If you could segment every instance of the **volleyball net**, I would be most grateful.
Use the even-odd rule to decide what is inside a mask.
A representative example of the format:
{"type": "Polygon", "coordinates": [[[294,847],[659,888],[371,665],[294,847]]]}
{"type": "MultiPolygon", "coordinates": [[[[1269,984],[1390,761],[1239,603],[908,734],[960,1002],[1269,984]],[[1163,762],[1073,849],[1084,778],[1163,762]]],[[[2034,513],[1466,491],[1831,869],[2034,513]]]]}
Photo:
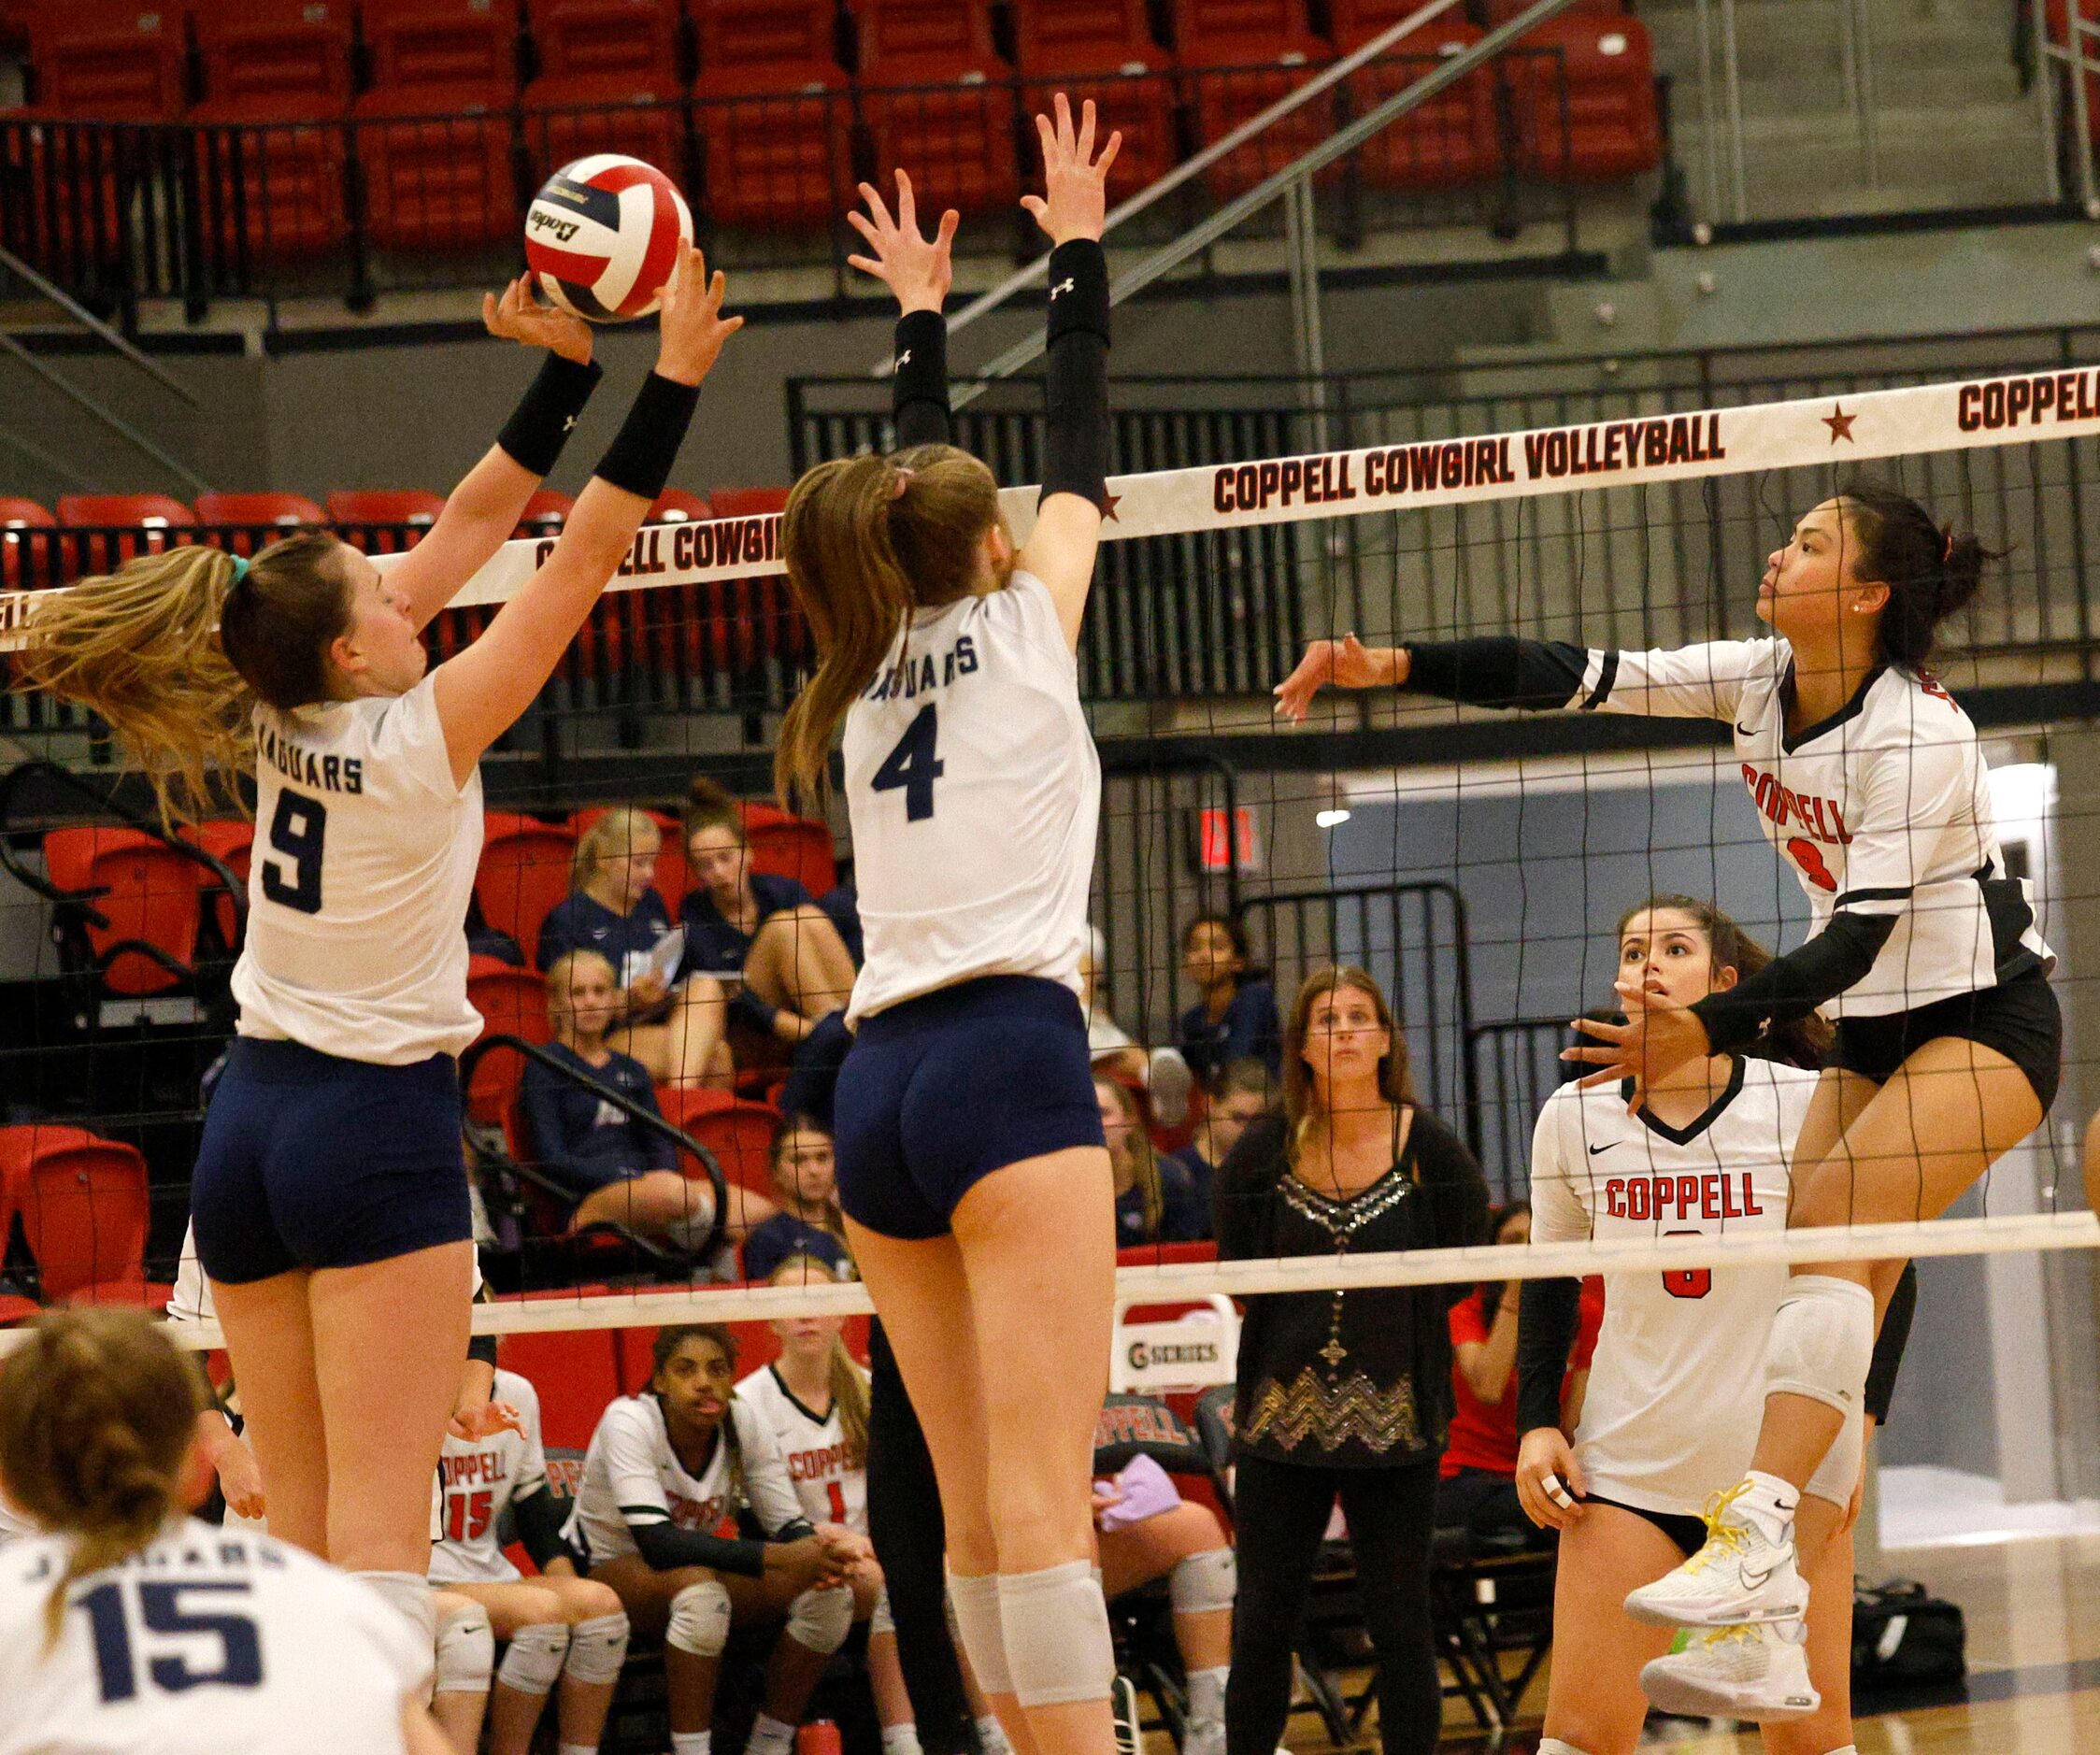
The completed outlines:
{"type": "MultiPolygon", "coordinates": [[[[2100,1241],[2079,1185],[2079,1145],[2096,1088],[2080,1063],[2079,972],[2100,949],[2090,862],[2082,733],[2095,661],[2086,558],[2100,531],[2100,366],[1681,409],[1629,390],[1608,420],[1432,433],[1407,409],[1357,418],[1350,448],[1284,456],[1223,456],[1113,478],[1082,671],[1107,774],[1094,898],[1096,1005],[1131,1045],[1101,1059],[1133,1091],[1138,1236],[1119,1268],[1119,1304],[1200,1326],[1224,1301],[1269,1293],[1855,1259],[2017,1257],[2024,1300],[2093,1331],[2088,1277],[2049,1263],[2100,1241]],[[1771,856],[1720,724],[1481,713],[1392,693],[1322,693],[1305,727],[1278,725],[1267,695],[1308,639],[1354,632],[1372,644],[1497,633],[1632,649],[1754,635],[1757,577],[1797,517],[1857,473],[1890,482],[2006,553],[1986,593],[1948,631],[1947,684],[1981,711],[2008,871],[2028,880],[2072,1023],[2055,1112],[1948,1218],[1809,1233],[1751,1227],[1640,1238],[1214,1262],[1198,1237],[1163,1242],[1161,1165],[1203,1158],[1222,1092],[1179,1098],[1155,1082],[1200,992],[1188,952],[1192,922],[1229,915],[1282,1015],[1307,976],[1334,963],[1367,969],[1392,1003],[1421,1102],[1464,1140],[1500,1205],[1526,1197],[1533,1122],[1568,1069],[1569,1020],[1612,1006],[1619,917],[1655,894],[1710,898],[1773,949],[1799,944],[1809,917],[1793,878],[1771,856]]],[[[811,654],[785,600],[777,512],[645,526],[564,674],[596,714],[588,738],[546,708],[491,757],[493,825],[476,922],[511,945],[478,955],[475,996],[492,1029],[467,1068],[492,1299],[475,1326],[510,1335],[867,1313],[865,1289],[807,1270],[797,1284],[747,1282],[735,1234],[673,1267],[663,1242],[579,1244],[520,1105],[523,1067],[555,1033],[536,929],[567,891],[591,819],[614,805],[652,809],[666,925],[699,880],[678,813],[693,773],[761,800],[776,716],[811,654]],[[705,699],[679,680],[719,661],[741,680],[705,699]]],[[[125,1148],[142,1166],[83,1157],[11,1171],[9,1270],[28,1295],[172,1277],[204,1077],[231,1028],[220,966],[238,937],[237,909],[155,853],[136,896],[117,866],[41,835],[80,805],[54,790],[10,828],[14,860],[46,885],[6,892],[33,1002],[0,1046],[12,1134],[31,1159],[69,1128],[125,1148]],[[174,950],[153,938],[185,907],[174,950]]],[[[732,1037],[729,1068],[677,1068],[655,1083],[687,1175],[713,1177],[720,1219],[783,1198],[773,1133],[789,1060],[732,1037]]],[[[756,803],[742,815],[750,863],[811,892],[850,876],[843,814],[801,822],[756,803]]],[[[556,537],[514,540],[466,585],[433,639],[439,658],[522,586],[556,537]]],[[[109,750],[77,719],[17,710],[15,748],[103,784],[109,750]]],[[[18,648],[41,592],[0,594],[0,651],[18,648]]],[[[266,826],[223,842],[230,870],[270,856],[266,826]]],[[[1025,542],[1036,490],[1005,488],[1001,508],[1025,542]]]]}

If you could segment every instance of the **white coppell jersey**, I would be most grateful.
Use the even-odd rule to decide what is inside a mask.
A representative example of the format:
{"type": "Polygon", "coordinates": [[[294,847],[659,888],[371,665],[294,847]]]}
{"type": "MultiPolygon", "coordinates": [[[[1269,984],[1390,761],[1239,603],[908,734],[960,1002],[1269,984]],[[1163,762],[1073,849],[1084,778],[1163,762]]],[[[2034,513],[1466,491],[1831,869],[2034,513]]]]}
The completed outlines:
{"type": "MultiPolygon", "coordinates": [[[[603,1414],[587,1450],[581,1480],[564,1535],[572,1545],[580,1543],[592,1563],[639,1552],[629,1525],[656,1522],[700,1534],[718,1534],[737,1510],[727,1444],[718,1437],[705,1469],[697,1478],[686,1471],[670,1442],[660,1400],[647,1393],[613,1400],[603,1414]]],[[[752,1408],[733,1396],[727,1418],[734,1420],[742,1454],[744,1497],[762,1526],[771,1534],[801,1520],[803,1514],[771,1431],[752,1408]]]]}
{"type": "Polygon", "coordinates": [[[865,1466],[850,1462],[840,1413],[836,1403],[821,1418],[796,1397],[770,1364],[739,1381],[736,1397],[750,1405],[773,1432],[804,1514],[811,1523],[835,1523],[864,1534],[867,1530],[865,1466]]]}
{"type": "Polygon", "coordinates": [[[464,1049],[479,1034],[481,1020],[467,1001],[465,918],[483,838],[482,788],[479,771],[456,787],[435,700],[435,672],[401,696],[327,703],[284,714],[261,706],[254,715],[258,797],[247,940],[233,977],[242,1034],[290,1039],[339,1058],[404,1065],[464,1049]]]}
{"type": "Polygon", "coordinates": [[[1010,973],[1056,980],[1078,994],[1100,805],[1100,763],[1079,703],[1076,657],[1067,647],[1050,589],[1033,575],[1017,571],[1005,589],[916,613],[877,676],[846,714],[843,746],[845,782],[866,955],[849,1005],[850,1024],[915,996],[981,977],[1010,973]]]}
{"type": "Polygon", "coordinates": [[[175,1523],[133,1560],[72,1583],[57,1646],[45,1655],[44,1605],[70,1550],[70,1538],[37,1534],[0,1549],[0,1755],[401,1755],[403,1701],[427,1685],[434,1661],[402,1615],[366,1586],[286,1543],[185,1520],[175,1523]]]}
{"type": "MultiPolygon", "coordinates": [[[[1605,1275],[1605,1313],[1575,1441],[1589,1492],[1639,1508],[1676,1515],[1698,1515],[1711,1491],[1740,1478],[1753,1451],[1764,1409],[1765,1340],[1790,1271],[1779,1263],[1708,1270],[1628,1272],[1605,1275]]],[[[1535,1129],[1531,1178],[1534,1243],[1697,1234],[1736,1236],[1785,1229],[1793,1148],[1820,1075],[1764,1060],[1736,1058],[1731,1081],[1704,1114],[1680,1131],[1657,1120],[1647,1107],[1629,1117],[1622,1088],[1563,1085],[1544,1104],[1535,1129]]]]}
{"type": "Polygon", "coordinates": [[[28,1536],[35,1533],[35,1527],[9,1504],[4,1495],[0,1493],[0,1545],[28,1536]]]}
{"type": "Polygon", "coordinates": [[[1796,874],[1820,933],[1836,911],[1894,917],[1895,926],[1866,977],[1822,1008],[1834,1017],[1883,1016],[1990,987],[2028,968],[2050,969],[2055,958],[2036,932],[2024,881],[2008,878],[1996,835],[1987,773],[1974,723],[1937,682],[1890,667],[1874,674],[1844,709],[1792,738],[1785,732],[1794,661],[1787,641],[1768,639],[1707,643],[1671,650],[1589,650],[1580,687],[1567,704],[1576,710],[1721,719],[1731,724],[1743,780],[1766,837],[1796,874]]]}
{"type": "Polygon", "coordinates": [[[536,1387],[521,1375],[498,1368],[491,1399],[509,1405],[521,1415],[522,1433],[504,1429],[482,1440],[462,1440],[448,1434],[443,1442],[432,1496],[431,1553],[428,1575],[433,1584],[512,1581],[522,1576],[498,1542],[498,1524],[511,1502],[549,1489],[539,1405],[536,1387]]]}

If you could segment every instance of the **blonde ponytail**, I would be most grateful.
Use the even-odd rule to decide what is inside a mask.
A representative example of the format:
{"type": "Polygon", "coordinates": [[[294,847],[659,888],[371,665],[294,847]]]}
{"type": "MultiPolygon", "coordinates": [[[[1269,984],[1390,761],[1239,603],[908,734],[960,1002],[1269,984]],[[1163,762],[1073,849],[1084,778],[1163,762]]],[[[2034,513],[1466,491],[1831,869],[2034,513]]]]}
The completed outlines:
{"type": "Polygon", "coordinates": [[[867,1381],[840,1336],[833,1337],[829,1374],[833,1404],[839,1416],[842,1438],[849,1466],[857,1469],[865,1468],[868,1451],[870,1394],[867,1381]]]}
{"type": "Polygon", "coordinates": [[[915,608],[948,604],[970,593],[979,575],[979,545],[999,519],[996,485],[988,468],[967,453],[948,445],[912,447],[891,459],[868,454],[820,464],[796,481],[784,510],[780,542],[792,590],[814,634],[821,663],[783,721],[775,769],[776,789],[783,806],[825,790],[831,740],[849,706],[874,678],[915,608]]]}
{"type": "Polygon", "coordinates": [[[205,817],[237,797],[233,778],[252,762],[252,710],[258,700],[286,711],[329,697],[328,645],[350,625],[349,592],[336,555],[341,543],[326,532],[305,532],[269,545],[244,565],[221,549],[193,545],[138,556],[111,574],[91,577],[37,600],[18,664],[21,681],[87,707],[110,727],[129,760],[152,782],[164,823],[205,817]]]}
{"type": "Polygon", "coordinates": [[[0,1369],[0,1479],[9,1499],[47,1532],[74,1538],[66,1565],[46,1602],[44,1619],[47,1653],[60,1635],[71,1586],[139,1552],[183,1508],[182,1477],[201,1404],[193,1377],[179,1352],[141,1312],[87,1308],[47,1313],[30,1324],[30,1337],[0,1369]]]}

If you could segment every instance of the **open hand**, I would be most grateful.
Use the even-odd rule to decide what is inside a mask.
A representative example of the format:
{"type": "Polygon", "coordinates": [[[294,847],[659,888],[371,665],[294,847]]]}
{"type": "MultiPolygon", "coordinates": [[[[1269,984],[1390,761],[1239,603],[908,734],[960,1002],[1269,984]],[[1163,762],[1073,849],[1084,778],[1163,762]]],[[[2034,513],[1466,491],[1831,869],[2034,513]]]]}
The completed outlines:
{"type": "Polygon", "coordinates": [[[241,1517],[258,1521],[265,1516],[265,1499],[260,1468],[252,1450],[241,1437],[231,1434],[215,1454],[213,1461],[221,1490],[229,1508],[241,1517]]]}
{"type": "Polygon", "coordinates": [[[661,376],[683,384],[697,385],[708,374],[728,336],[743,326],[742,316],[723,318],[721,313],[725,295],[725,278],[719,270],[709,278],[703,253],[696,246],[681,246],[668,281],[659,292],[660,350],[657,370],[661,376]]]}
{"type": "Polygon", "coordinates": [[[1044,154],[1045,196],[1022,195],[1021,203],[1057,245],[1078,238],[1100,238],[1105,228],[1107,175],[1120,150],[1121,131],[1112,133],[1096,159],[1094,151],[1096,125],[1095,106],[1090,98],[1083,103],[1079,125],[1075,133],[1068,98],[1060,92],[1053,100],[1054,118],[1039,114],[1036,121],[1044,154]]]}
{"type": "Polygon", "coordinates": [[[530,275],[522,275],[508,284],[500,295],[484,293],[482,310],[484,323],[490,335],[547,350],[576,364],[589,364],[593,351],[591,326],[574,315],[537,299],[530,275]]]}
{"type": "Polygon", "coordinates": [[[448,1423],[448,1434],[470,1443],[479,1442],[505,1430],[523,1434],[522,1420],[518,1411],[507,1404],[493,1400],[476,1406],[456,1410],[448,1423]]]}
{"type": "Polygon", "coordinates": [[[1704,1022],[1691,1010],[1657,993],[1645,992],[1638,984],[1621,981],[1615,988],[1626,1008],[1627,1021],[1621,1024],[1592,1019],[1574,1020],[1573,1028],[1597,1041],[1562,1050],[1561,1059],[1599,1067],[1578,1080],[1583,1090],[1631,1079],[1635,1090],[1627,1112],[1637,1113],[1650,1086],[1687,1063],[1712,1052],[1704,1022]]]}
{"type": "Polygon", "coordinates": [[[1274,689],[1277,715],[1302,723],[1318,691],[1326,684],[1347,689],[1400,685],[1407,675],[1407,652],[1401,649],[1368,649],[1351,633],[1341,638],[1310,641],[1298,665],[1285,680],[1274,689]]]}
{"type": "Polygon", "coordinates": [[[868,241],[873,256],[849,255],[848,264],[883,281],[897,297],[902,312],[941,311],[952,281],[950,248],[960,220],[952,207],[942,212],[935,238],[927,240],[918,223],[914,193],[907,174],[900,168],[896,171],[897,207],[893,221],[879,189],[865,182],[858,186],[869,211],[850,210],[847,221],[868,241]]]}

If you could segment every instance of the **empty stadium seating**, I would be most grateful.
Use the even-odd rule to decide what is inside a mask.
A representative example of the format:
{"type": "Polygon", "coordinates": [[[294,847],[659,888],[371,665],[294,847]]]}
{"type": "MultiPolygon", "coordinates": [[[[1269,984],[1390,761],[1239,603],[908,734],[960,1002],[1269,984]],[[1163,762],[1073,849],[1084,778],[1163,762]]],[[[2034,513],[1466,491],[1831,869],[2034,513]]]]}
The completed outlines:
{"type": "Polygon", "coordinates": [[[0,1129],[0,1174],[14,1185],[24,1239],[36,1263],[44,1302],[164,1307],[172,1289],[146,1280],[144,1255],[150,1216],[146,1163],[136,1148],[70,1130],[36,1125],[0,1129]]]}
{"type": "Polygon", "coordinates": [[[1121,199],[1163,177],[1177,159],[1176,107],[1170,75],[1172,57],[1152,38],[1144,0],[1015,0],[1013,10],[1017,62],[1022,78],[1021,104],[1024,118],[1048,111],[1055,93],[1063,91],[1076,107],[1093,99],[1105,125],[1121,131],[1124,138],[1110,174],[1110,201],[1121,199]]]}
{"type": "Polygon", "coordinates": [[[82,826],[51,830],[45,837],[44,851],[49,879],[103,917],[107,924],[98,925],[83,917],[80,923],[107,992],[134,998],[167,992],[183,985],[194,968],[208,869],[153,836],[123,827],[82,826]]]}
{"type": "Polygon", "coordinates": [[[662,0],[536,0],[530,23],[540,71],[523,93],[528,139],[536,164],[545,171],[590,152],[619,150],[683,175],[686,154],[678,7],[662,0]]]}
{"type": "Polygon", "coordinates": [[[55,527],[57,521],[50,511],[36,501],[18,497],[0,496],[0,573],[8,588],[18,586],[23,579],[23,551],[28,540],[21,533],[55,527]]]}
{"type": "MultiPolygon", "coordinates": [[[[250,876],[255,831],[252,821],[237,819],[225,820],[208,820],[193,825],[187,834],[203,849],[224,863],[244,885],[250,876]]],[[[238,914],[233,898],[221,892],[211,899],[222,943],[231,949],[236,945],[238,914]]]]}
{"type": "Polygon", "coordinates": [[[1662,145],[1650,39],[1637,19],[1578,13],[1550,20],[1522,36],[1519,48],[1544,52],[1511,57],[1508,64],[1523,167],[1536,175],[1581,181],[1609,181],[1651,170],[1661,162],[1662,145]],[[1565,86],[1565,120],[1563,114],[1563,80],[1565,86]]]}
{"type": "Polygon", "coordinates": [[[488,811],[485,820],[484,843],[475,885],[476,899],[485,923],[512,936],[529,957],[534,953],[542,920],[568,894],[576,835],[568,822],[550,823],[510,812],[488,811]]]}
{"type": "Polygon", "coordinates": [[[36,108],[40,114],[117,121],[149,121],[179,116],[187,103],[181,12],[172,7],[132,0],[67,0],[36,7],[25,17],[31,67],[35,71],[36,108]]]}
{"type": "MultiPolygon", "coordinates": [[[[1354,158],[1372,186],[1403,189],[1460,186],[1491,178],[1499,171],[1501,157],[1493,72],[1479,68],[1371,137],[1354,158]]],[[[1361,116],[1429,74],[1442,58],[1458,53],[1479,40],[1482,33],[1462,21],[1436,22],[1407,35],[1347,81],[1352,111],[1361,116]]],[[[1336,7],[1336,50],[1349,53],[1398,21],[1406,9],[1386,0],[1349,7],[1346,27],[1341,5],[1336,7]]]]}
{"type": "Polygon", "coordinates": [[[574,508],[573,496],[542,487],[530,495],[521,518],[518,535],[521,535],[552,534],[560,530],[574,508]]]}
{"type": "MultiPolygon", "coordinates": [[[[1178,61],[1186,73],[1199,145],[1211,145],[1295,88],[1334,57],[1328,42],[1311,31],[1302,0],[1176,0],[1171,11],[1178,61]]],[[[1245,192],[1325,139],[1336,126],[1337,113],[1331,98],[1315,98],[1251,141],[1221,158],[1204,175],[1214,195],[1223,197],[1245,192]]]]}
{"type": "Polygon", "coordinates": [[[197,522],[205,524],[298,526],[325,524],[329,514],[307,496],[286,492],[209,492],[199,494],[192,507],[197,522]]]}
{"type": "MultiPolygon", "coordinates": [[[[341,525],[429,525],[443,510],[445,496],[426,490],[338,490],[328,494],[326,502],[328,516],[341,525]]],[[[382,549],[392,546],[391,535],[378,546],[382,549]]]]}
{"type": "Polygon", "coordinates": [[[988,12],[979,7],[920,0],[857,0],[862,114],[872,136],[876,164],[909,166],[921,210],[936,214],[949,206],[966,213],[1011,207],[1021,194],[1012,68],[993,50],[988,12]]]}
{"type": "MultiPolygon", "coordinates": [[[[468,1001],[483,1018],[483,1035],[512,1034],[536,1044],[551,1039],[544,982],[538,974],[493,958],[470,957],[467,985],[468,1001]]],[[[486,1055],[473,1070],[464,1093],[468,1117],[482,1123],[510,1127],[512,1107],[522,1077],[523,1059],[514,1051],[496,1051],[486,1055]]]]}
{"type": "Polygon", "coordinates": [[[701,200],[716,222],[735,227],[826,225],[852,196],[851,107],[847,78],[836,60],[834,9],[824,0],[694,0],[700,71],[693,89],[694,127],[705,159],[701,200]]]}
{"type": "Polygon", "coordinates": [[[273,119],[287,120],[338,114],[350,98],[353,23],[350,0],[240,0],[240,5],[195,7],[191,15],[206,99],[194,113],[199,120],[273,119]]]}
{"type": "Polygon", "coordinates": [[[770,1144],[779,1115],[771,1106],[713,1091],[660,1087],[656,1093],[665,1118],[711,1151],[727,1181],[771,1197],[770,1144]]]}
{"type": "Polygon", "coordinates": [[[756,871],[795,878],[816,898],[825,894],[837,884],[833,839],[829,826],[821,821],[798,818],[762,802],[745,801],[738,805],[751,853],[751,866],[756,871]]]}

